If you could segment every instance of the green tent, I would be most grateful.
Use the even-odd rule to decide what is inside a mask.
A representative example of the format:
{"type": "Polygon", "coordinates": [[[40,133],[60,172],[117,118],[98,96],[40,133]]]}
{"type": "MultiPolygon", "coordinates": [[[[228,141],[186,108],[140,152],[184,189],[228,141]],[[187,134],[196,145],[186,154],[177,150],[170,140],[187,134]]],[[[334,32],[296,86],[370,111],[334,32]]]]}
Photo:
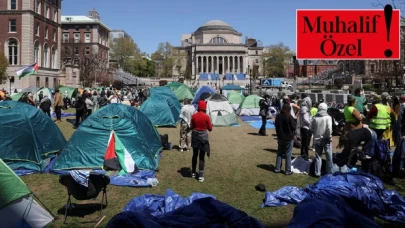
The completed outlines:
{"type": "Polygon", "coordinates": [[[180,120],[180,114],[181,106],[177,98],[170,88],[165,86],[161,87],[150,88],[150,98],[143,102],[139,110],[144,113],[152,122],[154,126],[176,126],[180,120]]]}
{"type": "Polygon", "coordinates": [[[22,97],[23,93],[22,92],[20,93],[13,93],[11,96],[11,97],[13,101],[17,101],[22,97]]]}
{"type": "Polygon", "coordinates": [[[40,103],[39,99],[39,95],[42,90],[44,96],[47,95],[49,99],[51,99],[53,102],[52,94],[54,91],[50,88],[44,87],[37,91],[34,97],[35,102],[36,101],[39,101],[40,103]]]}
{"type": "Polygon", "coordinates": [[[133,107],[121,104],[109,104],[88,117],[75,132],[57,158],[53,170],[82,169],[99,169],[103,168],[111,131],[115,131],[114,132],[130,155],[139,169],[157,170],[158,166],[158,156],[162,149],[161,139],[159,134],[156,129],[152,124],[148,117],[133,107]]]}
{"type": "Polygon", "coordinates": [[[63,148],[66,143],[64,136],[54,122],[45,113],[31,105],[20,102],[12,101],[4,101],[0,103],[0,132],[1,136],[0,145],[0,158],[4,160],[12,169],[25,169],[37,171],[42,171],[47,165],[50,159],[63,148]]]}
{"type": "Polygon", "coordinates": [[[234,110],[237,110],[242,102],[244,101],[245,97],[244,95],[238,92],[234,91],[230,92],[227,95],[228,102],[230,103],[234,110]]]}
{"type": "Polygon", "coordinates": [[[69,87],[60,87],[59,89],[61,94],[64,96],[66,94],[67,94],[69,99],[76,98],[76,97],[78,94],[78,90],[77,88],[69,87]]]}
{"type": "Polygon", "coordinates": [[[20,178],[0,159],[0,218],[3,227],[44,227],[53,221],[53,217],[34,200],[30,190],[20,178]]]}
{"type": "Polygon", "coordinates": [[[260,110],[259,101],[264,98],[259,97],[261,96],[253,95],[249,95],[251,96],[247,96],[240,105],[237,111],[235,112],[240,116],[255,116],[259,115],[260,110]]]}
{"type": "Polygon", "coordinates": [[[182,83],[178,82],[173,82],[166,85],[168,87],[172,90],[179,101],[179,102],[183,103],[184,99],[188,99],[193,100],[194,96],[192,90],[186,85],[182,83]]]}

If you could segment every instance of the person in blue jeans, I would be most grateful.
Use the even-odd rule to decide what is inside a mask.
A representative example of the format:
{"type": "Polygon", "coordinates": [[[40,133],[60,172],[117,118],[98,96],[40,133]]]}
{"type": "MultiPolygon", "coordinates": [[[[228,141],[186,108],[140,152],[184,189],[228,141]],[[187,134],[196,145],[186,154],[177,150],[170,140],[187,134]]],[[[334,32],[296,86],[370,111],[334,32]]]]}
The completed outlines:
{"type": "Polygon", "coordinates": [[[286,103],[282,106],[281,111],[276,117],[275,121],[275,125],[278,141],[278,149],[276,161],[276,166],[274,172],[278,174],[281,170],[282,158],[285,154],[285,175],[292,175],[291,168],[291,158],[295,132],[296,126],[296,121],[291,114],[291,105],[286,103]]]}
{"type": "Polygon", "coordinates": [[[325,151],[326,159],[326,173],[331,175],[333,165],[331,144],[332,142],[332,118],[328,115],[327,111],[327,107],[326,103],[321,103],[318,107],[318,111],[311,122],[311,126],[310,130],[313,132],[315,153],[316,157],[315,166],[315,177],[321,177],[322,155],[323,151],[325,151]]]}

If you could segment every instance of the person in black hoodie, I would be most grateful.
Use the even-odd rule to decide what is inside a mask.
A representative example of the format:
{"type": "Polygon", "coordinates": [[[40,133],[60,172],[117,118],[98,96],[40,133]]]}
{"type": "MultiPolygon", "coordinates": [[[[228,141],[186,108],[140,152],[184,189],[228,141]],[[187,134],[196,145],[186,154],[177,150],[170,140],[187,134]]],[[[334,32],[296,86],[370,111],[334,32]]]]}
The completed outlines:
{"type": "Polygon", "coordinates": [[[83,98],[84,94],[83,96],[78,96],[75,104],[76,112],[76,119],[74,127],[75,129],[79,127],[79,122],[80,124],[85,120],[86,114],[86,108],[85,99],[83,98]]]}
{"type": "Polygon", "coordinates": [[[292,175],[291,168],[291,158],[295,132],[296,127],[296,123],[295,119],[291,115],[291,108],[290,104],[283,104],[280,114],[276,115],[275,123],[276,131],[278,139],[278,149],[275,168],[274,172],[279,173],[281,169],[282,158],[285,154],[286,158],[285,164],[286,162],[285,173],[287,175],[292,175]]]}
{"type": "Polygon", "coordinates": [[[260,111],[259,115],[261,116],[262,120],[262,124],[260,129],[258,133],[258,134],[263,136],[267,136],[266,131],[267,118],[269,110],[270,105],[269,102],[269,94],[268,96],[267,94],[262,97],[264,98],[259,101],[260,111]]]}
{"type": "Polygon", "coordinates": [[[47,95],[44,95],[42,99],[41,98],[40,103],[39,105],[40,109],[50,117],[51,117],[50,110],[52,105],[51,101],[48,97],[47,95]]]}

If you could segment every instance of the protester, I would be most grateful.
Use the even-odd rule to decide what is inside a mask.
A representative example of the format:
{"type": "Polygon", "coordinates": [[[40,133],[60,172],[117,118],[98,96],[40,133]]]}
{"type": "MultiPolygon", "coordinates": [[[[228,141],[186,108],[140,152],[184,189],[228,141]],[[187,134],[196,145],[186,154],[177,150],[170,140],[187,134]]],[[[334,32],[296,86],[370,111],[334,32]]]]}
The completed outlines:
{"type": "Polygon", "coordinates": [[[191,118],[196,112],[195,108],[194,107],[191,103],[189,99],[185,99],[184,101],[184,105],[180,111],[180,120],[181,118],[180,125],[180,138],[179,151],[183,153],[183,150],[189,151],[191,147],[191,135],[192,131],[190,128],[190,124],[191,118]]]}
{"type": "Polygon", "coordinates": [[[97,91],[94,91],[91,99],[93,103],[93,113],[97,111],[98,107],[99,96],[98,95],[97,91]]]}
{"type": "Polygon", "coordinates": [[[260,109],[259,115],[260,115],[262,120],[262,124],[260,129],[258,133],[258,134],[263,136],[267,136],[266,131],[266,127],[268,114],[270,105],[269,102],[269,94],[268,96],[267,94],[263,96],[263,99],[260,99],[259,103],[260,109]]]}
{"type": "Polygon", "coordinates": [[[79,127],[79,124],[83,123],[86,117],[86,106],[85,101],[83,97],[84,96],[78,96],[76,102],[75,101],[76,116],[76,120],[74,126],[75,129],[79,127]]]}
{"type": "Polygon", "coordinates": [[[94,106],[94,102],[93,104],[91,94],[87,94],[84,96],[86,107],[86,117],[84,118],[88,118],[92,113],[93,108],[94,106]]]}
{"type": "Polygon", "coordinates": [[[345,132],[356,129],[359,129],[363,127],[362,120],[363,118],[360,112],[355,108],[357,105],[357,101],[355,98],[351,97],[349,97],[347,103],[349,104],[344,108],[345,126],[345,132]]]}
{"type": "Polygon", "coordinates": [[[353,97],[356,101],[355,109],[359,111],[359,113],[363,115],[365,114],[364,110],[364,106],[367,105],[367,101],[365,97],[364,98],[364,93],[362,89],[361,88],[357,88],[353,97]]]}
{"type": "Polygon", "coordinates": [[[99,109],[100,109],[108,104],[108,99],[107,99],[105,94],[107,94],[103,91],[98,99],[99,99],[98,101],[99,109]]]}
{"type": "Polygon", "coordinates": [[[275,125],[278,141],[278,149],[275,168],[274,172],[278,174],[281,170],[282,157],[285,156],[285,175],[292,175],[291,168],[291,158],[295,132],[296,126],[296,122],[291,113],[291,107],[289,103],[285,103],[282,108],[280,113],[276,117],[275,121],[275,125]]]}
{"type": "Polygon", "coordinates": [[[309,147],[312,134],[310,130],[311,120],[310,108],[312,107],[312,102],[310,98],[307,94],[303,93],[302,96],[302,100],[299,118],[300,118],[300,122],[299,120],[300,126],[301,146],[301,157],[305,159],[306,160],[308,160],[309,156],[309,147]]]}
{"type": "Polygon", "coordinates": [[[332,168],[333,164],[332,157],[332,150],[331,146],[332,140],[332,118],[328,115],[327,111],[327,107],[326,103],[321,103],[318,107],[318,112],[314,117],[311,123],[311,130],[313,134],[314,139],[314,143],[313,143],[315,150],[316,159],[315,164],[315,177],[321,177],[322,157],[322,152],[325,151],[326,159],[326,174],[332,174],[332,168]]]}
{"type": "Polygon", "coordinates": [[[396,118],[395,119],[395,114],[391,108],[389,106],[385,105],[390,98],[389,94],[385,92],[382,95],[382,100],[372,106],[368,114],[368,118],[370,121],[370,128],[375,131],[379,140],[383,138],[384,131],[391,128],[391,124],[396,118]]]}
{"type": "Polygon", "coordinates": [[[317,109],[318,104],[314,103],[312,105],[311,111],[310,109],[311,115],[312,119],[318,112],[318,107],[317,109]]]}
{"type": "Polygon", "coordinates": [[[40,109],[50,117],[51,117],[51,112],[50,114],[52,104],[50,98],[49,100],[48,95],[44,95],[39,105],[40,109]]]}
{"type": "Polygon", "coordinates": [[[192,145],[193,149],[192,166],[192,177],[196,176],[197,157],[199,157],[199,174],[198,178],[199,182],[204,182],[204,170],[205,156],[206,152],[209,158],[210,154],[210,147],[208,135],[207,130],[212,132],[212,125],[210,117],[206,113],[206,106],[207,106],[206,102],[201,100],[198,104],[198,112],[194,114],[191,118],[190,124],[190,128],[192,131],[192,145]]]}
{"type": "Polygon", "coordinates": [[[55,93],[55,97],[53,107],[55,111],[56,117],[57,118],[56,122],[61,122],[61,112],[62,108],[64,105],[63,99],[61,94],[58,88],[57,90],[56,88],[55,93]]]}

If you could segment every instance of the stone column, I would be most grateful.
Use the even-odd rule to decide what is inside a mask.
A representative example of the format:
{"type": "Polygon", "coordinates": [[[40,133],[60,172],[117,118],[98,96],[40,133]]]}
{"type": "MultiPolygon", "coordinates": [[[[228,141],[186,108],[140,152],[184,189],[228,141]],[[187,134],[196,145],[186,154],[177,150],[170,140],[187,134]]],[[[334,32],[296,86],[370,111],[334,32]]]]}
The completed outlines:
{"type": "Polygon", "coordinates": [[[230,58],[231,57],[227,56],[227,73],[231,72],[230,71],[230,58]]]}
{"type": "Polygon", "coordinates": [[[196,57],[195,55],[193,60],[193,56],[191,56],[192,60],[192,76],[195,76],[196,74],[196,69],[197,55],[196,57]]]}
{"type": "Polygon", "coordinates": [[[216,56],[216,61],[217,59],[216,65],[216,69],[218,75],[219,73],[219,56],[216,56]]]}
{"type": "Polygon", "coordinates": [[[202,56],[201,59],[201,64],[202,66],[201,73],[205,73],[205,67],[206,65],[204,61],[206,58],[206,56],[202,56]]]}
{"type": "Polygon", "coordinates": [[[243,73],[244,71],[244,60],[243,56],[240,56],[239,59],[241,65],[240,68],[240,72],[243,73]]]}
{"type": "Polygon", "coordinates": [[[210,64],[211,62],[210,67],[210,73],[213,73],[213,56],[210,56],[210,61],[211,59],[210,64]]]}

